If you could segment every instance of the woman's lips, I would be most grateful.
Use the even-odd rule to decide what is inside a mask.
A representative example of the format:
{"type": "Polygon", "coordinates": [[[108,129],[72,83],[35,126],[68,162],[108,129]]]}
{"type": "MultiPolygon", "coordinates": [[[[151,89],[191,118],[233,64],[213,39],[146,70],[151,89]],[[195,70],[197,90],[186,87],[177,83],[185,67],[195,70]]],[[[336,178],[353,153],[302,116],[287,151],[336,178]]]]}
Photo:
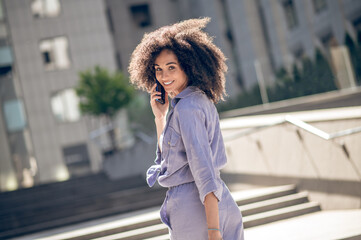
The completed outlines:
{"type": "Polygon", "coordinates": [[[165,82],[162,83],[166,86],[168,86],[174,82],[174,80],[171,81],[165,82]]]}

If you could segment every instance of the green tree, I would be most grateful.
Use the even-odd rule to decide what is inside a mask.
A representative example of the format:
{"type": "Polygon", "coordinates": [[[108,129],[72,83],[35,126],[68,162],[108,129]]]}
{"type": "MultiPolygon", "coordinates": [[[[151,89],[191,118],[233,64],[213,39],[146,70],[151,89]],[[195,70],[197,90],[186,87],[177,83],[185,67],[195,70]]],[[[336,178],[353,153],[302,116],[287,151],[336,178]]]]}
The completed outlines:
{"type": "Polygon", "coordinates": [[[87,70],[79,73],[80,79],[75,89],[76,92],[80,99],[80,102],[79,106],[82,113],[97,116],[103,116],[107,119],[107,123],[112,127],[108,133],[112,146],[112,151],[116,151],[116,147],[115,134],[113,126],[113,118],[118,111],[128,105],[134,97],[134,88],[129,85],[129,80],[120,72],[111,73],[106,69],[99,66],[95,66],[94,69],[87,70]]]}
{"type": "Polygon", "coordinates": [[[334,80],[334,76],[331,68],[329,63],[319,49],[316,50],[315,63],[316,67],[315,78],[316,78],[315,87],[316,93],[325,92],[335,90],[337,89],[334,80]]]}
{"type": "Polygon", "coordinates": [[[302,60],[302,70],[301,77],[300,86],[299,86],[302,92],[302,96],[309,95],[316,93],[315,88],[316,83],[317,81],[315,67],[312,61],[308,57],[304,57],[302,60]]]}
{"type": "Polygon", "coordinates": [[[344,42],[349,51],[352,65],[354,70],[355,76],[356,79],[359,84],[361,83],[361,33],[358,34],[358,39],[357,37],[358,43],[357,45],[356,45],[348,33],[346,33],[344,42]]]}

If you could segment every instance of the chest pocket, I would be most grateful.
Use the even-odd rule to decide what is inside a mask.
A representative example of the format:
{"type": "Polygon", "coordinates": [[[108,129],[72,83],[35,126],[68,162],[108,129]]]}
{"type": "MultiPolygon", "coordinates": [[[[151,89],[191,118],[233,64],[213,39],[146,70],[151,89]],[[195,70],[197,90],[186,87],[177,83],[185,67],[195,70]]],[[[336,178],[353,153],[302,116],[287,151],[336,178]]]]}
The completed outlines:
{"type": "Polygon", "coordinates": [[[176,131],[172,129],[171,136],[170,135],[170,140],[168,141],[168,145],[171,147],[176,147],[178,142],[179,142],[180,138],[180,134],[179,136],[178,133],[174,132],[176,131]]]}
{"type": "Polygon", "coordinates": [[[172,161],[173,163],[175,159],[173,158],[176,158],[177,151],[179,151],[179,143],[181,138],[179,134],[171,127],[168,127],[168,128],[164,136],[163,147],[163,151],[164,157],[168,163],[168,164],[172,165],[172,161]]]}

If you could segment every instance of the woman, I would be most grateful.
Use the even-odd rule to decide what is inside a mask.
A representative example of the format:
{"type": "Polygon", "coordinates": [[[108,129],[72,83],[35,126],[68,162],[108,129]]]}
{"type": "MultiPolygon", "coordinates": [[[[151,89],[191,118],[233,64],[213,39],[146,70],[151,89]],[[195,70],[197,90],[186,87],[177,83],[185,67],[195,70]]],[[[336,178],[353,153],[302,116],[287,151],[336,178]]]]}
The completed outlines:
{"type": "Polygon", "coordinates": [[[209,21],[209,18],[186,20],[173,25],[163,27],[149,34],[145,34],[141,42],[134,51],[131,58],[129,69],[131,82],[151,94],[150,102],[155,118],[158,140],[157,156],[154,165],[147,170],[147,181],[150,187],[154,185],[157,180],[161,186],[169,188],[160,211],[162,222],[168,226],[171,239],[180,240],[201,240],[205,239],[218,240],[236,240],[243,239],[243,231],[242,216],[227,187],[221,179],[219,170],[226,164],[226,158],[224,145],[220,129],[218,114],[214,104],[223,98],[225,94],[225,79],[224,75],[227,70],[223,53],[212,43],[212,39],[202,30],[209,21]],[[156,78],[165,89],[165,105],[158,102],[161,92],[156,91],[156,78]],[[173,99],[169,104],[168,95],[173,99]],[[169,105],[171,106],[168,114],[169,105]]]}

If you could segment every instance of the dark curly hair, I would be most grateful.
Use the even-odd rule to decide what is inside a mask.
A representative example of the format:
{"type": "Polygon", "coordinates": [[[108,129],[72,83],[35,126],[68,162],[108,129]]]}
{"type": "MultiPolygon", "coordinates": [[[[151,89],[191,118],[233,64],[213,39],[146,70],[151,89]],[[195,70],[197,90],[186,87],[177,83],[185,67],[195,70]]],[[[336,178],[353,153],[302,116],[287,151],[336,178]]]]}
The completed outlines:
{"type": "Polygon", "coordinates": [[[210,20],[210,18],[200,18],[187,20],[171,25],[162,27],[150,33],[145,34],[141,42],[132,53],[128,70],[130,74],[130,81],[139,88],[149,92],[155,81],[155,77],[154,63],[156,58],[162,50],[167,49],[172,51],[177,57],[181,67],[188,77],[189,81],[188,86],[195,86],[202,90],[212,101],[216,103],[220,100],[224,100],[225,93],[225,75],[227,68],[225,63],[226,59],[222,52],[213,42],[213,38],[209,36],[206,32],[202,31],[210,20]]]}

